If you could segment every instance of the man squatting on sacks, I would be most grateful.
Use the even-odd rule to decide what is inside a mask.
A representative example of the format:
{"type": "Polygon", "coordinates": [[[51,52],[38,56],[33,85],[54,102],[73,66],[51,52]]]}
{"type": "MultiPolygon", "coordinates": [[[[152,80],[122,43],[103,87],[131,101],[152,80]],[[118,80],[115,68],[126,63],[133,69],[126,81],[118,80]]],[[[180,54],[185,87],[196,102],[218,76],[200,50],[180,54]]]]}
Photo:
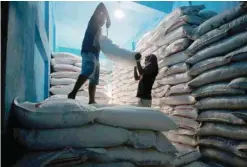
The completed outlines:
{"type": "Polygon", "coordinates": [[[134,76],[135,80],[140,80],[138,85],[137,96],[139,99],[138,106],[145,107],[151,107],[152,103],[152,98],[151,94],[153,85],[157,75],[158,75],[158,64],[156,55],[152,54],[146,57],[145,58],[145,66],[143,69],[140,63],[140,60],[142,56],[139,52],[135,55],[136,63],[137,64],[134,68],[134,76]],[[139,72],[139,76],[138,74],[139,72]]]}
{"type": "Polygon", "coordinates": [[[105,23],[106,21],[106,27],[109,28],[111,24],[110,18],[107,10],[104,4],[100,3],[97,7],[90,19],[86,30],[82,44],[81,52],[82,60],[82,65],[81,72],[77,80],[71,93],[69,93],[68,98],[73,99],[75,99],[76,95],[78,91],[85,82],[89,79],[89,89],[88,87],[89,95],[89,104],[96,103],[95,100],[96,85],[100,84],[99,83],[99,75],[100,71],[99,56],[100,51],[99,40],[101,33],[101,29],[105,23]]]}

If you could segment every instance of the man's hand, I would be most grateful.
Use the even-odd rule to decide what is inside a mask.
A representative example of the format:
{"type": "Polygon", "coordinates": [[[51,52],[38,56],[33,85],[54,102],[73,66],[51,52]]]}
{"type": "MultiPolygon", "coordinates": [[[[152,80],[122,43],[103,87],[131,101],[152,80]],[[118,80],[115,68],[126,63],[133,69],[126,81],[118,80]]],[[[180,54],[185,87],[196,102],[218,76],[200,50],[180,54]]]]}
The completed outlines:
{"type": "Polygon", "coordinates": [[[136,61],[139,61],[141,59],[142,55],[140,53],[136,53],[135,56],[136,61]]]}

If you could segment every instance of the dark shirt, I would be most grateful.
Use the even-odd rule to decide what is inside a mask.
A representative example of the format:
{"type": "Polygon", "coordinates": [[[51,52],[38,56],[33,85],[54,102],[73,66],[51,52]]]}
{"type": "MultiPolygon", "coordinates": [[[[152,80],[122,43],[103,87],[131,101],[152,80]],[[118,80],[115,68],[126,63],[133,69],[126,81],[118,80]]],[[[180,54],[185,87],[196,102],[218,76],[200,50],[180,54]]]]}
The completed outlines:
{"type": "Polygon", "coordinates": [[[144,99],[151,100],[152,98],[151,93],[153,84],[154,84],[155,79],[157,75],[158,74],[154,74],[153,72],[152,76],[150,73],[150,75],[146,75],[144,74],[141,79],[138,86],[137,97],[144,99]]]}
{"type": "Polygon", "coordinates": [[[81,54],[83,52],[90,52],[94,53],[99,54],[100,50],[99,43],[98,44],[99,38],[100,33],[97,32],[100,32],[101,28],[97,23],[95,18],[92,16],[88,24],[88,26],[85,32],[85,35],[82,44],[81,54]]]}
{"type": "Polygon", "coordinates": [[[138,85],[137,96],[138,97],[144,99],[151,100],[152,98],[151,93],[153,85],[157,75],[158,75],[158,70],[154,69],[156,68],[152,66],[148,66],[143,69],[143,73],[138,85]]]}

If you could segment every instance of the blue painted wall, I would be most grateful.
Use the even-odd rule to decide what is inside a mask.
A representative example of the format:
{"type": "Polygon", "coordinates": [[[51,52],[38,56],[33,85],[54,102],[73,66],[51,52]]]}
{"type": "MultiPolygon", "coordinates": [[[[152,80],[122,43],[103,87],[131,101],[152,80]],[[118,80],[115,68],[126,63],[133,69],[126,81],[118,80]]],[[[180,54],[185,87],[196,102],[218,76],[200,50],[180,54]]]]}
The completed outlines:
{"type": "Polygon", "coordinates": [[[54,45],[54,41],[53,37],[55,36],[53,29],[54,22],[51,18],[52,12],[52,4],[45,2],[17,2],[11,1],[9,11],[8,34],[6,63],[6,83],[5,87],[6,91],[5,96],[5,108],[6,116],[5,120],[7,119],[11,104],[15,97],[20,97],[20,99],[35,102],[40,101],[48,97],[49,93],[49,87],[50,59],[51,51],[54,45]]]}

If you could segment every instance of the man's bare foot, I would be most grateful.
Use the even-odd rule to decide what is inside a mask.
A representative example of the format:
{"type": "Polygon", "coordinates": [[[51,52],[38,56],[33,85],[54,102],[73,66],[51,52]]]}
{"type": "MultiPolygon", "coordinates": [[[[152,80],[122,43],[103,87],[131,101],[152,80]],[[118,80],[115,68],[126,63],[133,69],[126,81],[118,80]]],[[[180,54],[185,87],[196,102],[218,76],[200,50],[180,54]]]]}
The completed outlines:
{"type": "Polygon", "coordinates": [[[70,99],[75,99],[75,94],[71,93],[68,95],[69,100],[70,99]]]}
{"type": "Polygon", "coordinates": [[[90,104],[98,104],[94,101],[90,102],[88,103],[90,104]]]}

